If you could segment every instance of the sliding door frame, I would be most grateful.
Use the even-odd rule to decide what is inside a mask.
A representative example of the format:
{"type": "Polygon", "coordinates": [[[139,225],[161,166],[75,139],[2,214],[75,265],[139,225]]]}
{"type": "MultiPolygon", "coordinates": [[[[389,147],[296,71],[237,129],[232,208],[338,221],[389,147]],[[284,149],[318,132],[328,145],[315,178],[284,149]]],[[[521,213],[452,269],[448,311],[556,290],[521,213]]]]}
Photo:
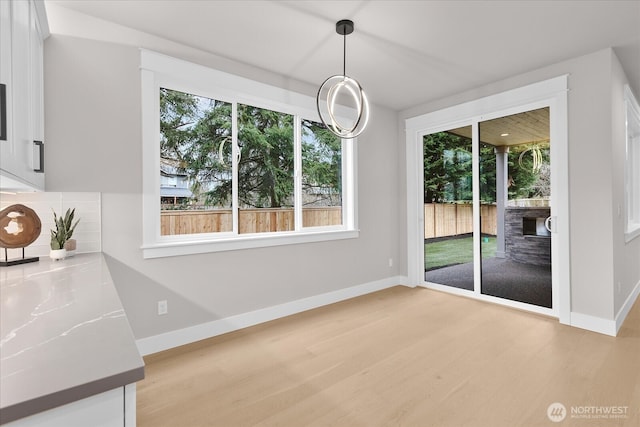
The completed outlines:
{"type": "Polygon", "coordinates": [[[565,75],[412,118],[406,119],[407,213],[407,268],[410,285],[427,287],[556,317],[564,324],[570,324],[570,274],[568,166],[567,79],[565,75]],[[552,309],[545,308],[482,294],[480,285],[480,233],[479,176],[479,123],[488,120],[549,106],[552,169],[551,176],[551,201],[553,221],[552,256],[552,309]],[[424,266],[424,212],[423,197],[424,191],[422,137],[426,135],[464,126],[472,126],[473,147],[474,237],[474,291],[429,283],[425,281],[424,266]]]}

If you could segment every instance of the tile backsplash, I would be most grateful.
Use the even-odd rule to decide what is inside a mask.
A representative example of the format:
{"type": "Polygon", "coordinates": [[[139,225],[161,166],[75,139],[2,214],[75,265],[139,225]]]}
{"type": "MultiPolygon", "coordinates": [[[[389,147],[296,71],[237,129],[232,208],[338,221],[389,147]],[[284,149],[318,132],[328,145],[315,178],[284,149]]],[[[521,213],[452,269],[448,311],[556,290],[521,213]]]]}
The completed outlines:
{"type": "MultiPolygon", "coordinates": [[[[58,215],[63,215],[68,208],[75,209],[75,218],[80,220],[74,232],[73,237],[77,242],[76,253],[101,252],[101,194],[96,192],[31,192],[33,193],[0,194],[0,209],[4,209],[13,204],[22,204],[34,210],[40,219],[41,223],[41,234],[32,244],[25,248],[25,256],[48,256],[50,249],[50,230],[54,227],[53,210],[58,215]]],[[[9,260],[22,257],[22,249],[8,249],[9,260]]],[[[0,259],[4,260],[4,249],[1,247],[0,259]]]]}

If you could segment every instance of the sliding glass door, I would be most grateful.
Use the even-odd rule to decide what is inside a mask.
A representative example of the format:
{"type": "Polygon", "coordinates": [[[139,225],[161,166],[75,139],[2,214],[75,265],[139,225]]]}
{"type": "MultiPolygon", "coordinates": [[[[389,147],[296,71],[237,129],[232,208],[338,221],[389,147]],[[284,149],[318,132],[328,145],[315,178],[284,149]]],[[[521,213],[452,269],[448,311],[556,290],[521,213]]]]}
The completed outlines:
{"type": "Polygon", "coordinates": [[[478,122],[480,163],[481,273],[480,289],[483,294],[552,309],[551,248],[550,216],[551,182],[549,108],[541,108],[478,122]]]}
{"type": "Polygon", "coordinates": [[[423,136],[424,173],[424,241],[425,281],[470,290],[474,290],[474,279],[473,262],[474,258],[473,241],[473,175],[471,125],[423,136]]]}
{"type": "Polygon", "coordinates": [[[552,309],[550,207],[551,179],[549,108],[545,107],[484,120],[474,120],[470,125],[427,134],[422,137],[424,164],[424,268],[425,282],[552,309]]]}

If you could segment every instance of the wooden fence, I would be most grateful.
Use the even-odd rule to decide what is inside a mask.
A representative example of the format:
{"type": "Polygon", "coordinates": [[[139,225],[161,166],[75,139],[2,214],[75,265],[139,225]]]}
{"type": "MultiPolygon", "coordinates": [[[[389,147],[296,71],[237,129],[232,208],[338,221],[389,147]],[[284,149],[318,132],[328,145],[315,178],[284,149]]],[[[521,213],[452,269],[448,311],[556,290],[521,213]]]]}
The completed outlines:
{"type": "MultiPolygon", "coordinates": [[[[189,234],[232,231],[232,212],[229,208],[218,210],[161,210],[161,235],[189,234]]],[[[424,239],[473,233],[473,210],[471,204],[424,204],[425,229],[424,234],[424,239]]],[[[294,210],[290,208],[266,208],[264,209],[244,209],[239,211],[239,233],[254,233],[287,231],[294,230],[294,210]]],[[[342,207],[321,207],[319,208],[303,208],[303,227],[338,225],[342,223],[342,207]]],[[[486,234],[495,235],[497,227],[496,222],[496,205],[481,205],[481,212],[482,221],[481,232],[486,234]]]]}
{"type": "MultiPolygon", "coordinates": [[[[227,232],[232,231],[232,209],[221,209],[217,210],[161,210],[161,235],[194,234],[198,233],[227,232]]],[[[266,208],[264,209],[243,209],[239,211],[239,234],[252,233],[289,231],[294,230],[294,210],[290,208],[266,208]]],[[[303,208],[303,227],[339,225],[342,223],[342,208],[338,207],[303,208]]]]}
{"type": "MultiPolygon", "coordinates": [[[[424,204],[424,238],[444,237],[470,233],[473,233],[473,205],[469,204],[430,204],[424,204]]],[[[487,234],[496,235],[497,227],[497,209],[495,205],[481,205],[481,232],[487,234]]]]}

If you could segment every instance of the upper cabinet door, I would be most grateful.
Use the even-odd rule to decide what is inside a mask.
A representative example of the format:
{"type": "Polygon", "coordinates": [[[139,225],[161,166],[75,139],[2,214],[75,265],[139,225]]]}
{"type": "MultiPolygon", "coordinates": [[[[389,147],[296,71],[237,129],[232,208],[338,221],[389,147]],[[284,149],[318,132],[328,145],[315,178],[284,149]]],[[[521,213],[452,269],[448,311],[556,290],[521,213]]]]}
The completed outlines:
{"type": "Polygon", "coordinates": [[[11,3],[0,0],[0,86],[0,122],[0,153],[3,157],[7,148],[8,133],[11,127],[6,123],[11,120],[11,109],[7,106],[11,104],[10,88],[11,74],[11,3]]]}
{"type": "Polygon", "coordinates": [[[43,48],[44,42],[40,22],[37,18],[36,8],[35,3],[31,3],[30,36],[30,48],[31,90],[30,96],[31,106],[31,123],[30,127],[33,133],[33,140],[43,141],[44,137],[44,101],[43,97],[44,93],[43,88],[43,48]]]}
{"type": "Polygon", "coordinates": [[[27,180],[30,175],[33,154],[30,146],[30,138],[32,133],[30,129],[31,97],[29,70],[30,70],[30,2],[14,1],[11,3],[12,13],[12,79],[11,83],[13,118],[13,129],[11,143],[15,158],[14,164],[9,168],[11,172],[27,180]]]}
{"type": "Polygon", "coordinates": [[[0,10],[2,25],[0,32],[1,52],[0,81],[4,86],[6,97],[6,113],[0,114],[6,125],[6,140],[0,141],[0,190],[44,190],[44,152],[42,143],[44,136],[43,69],[43,28],[48,29],[43,4],[35,0],[27,1],[0,1],[0,10]],[[44,16],[45,22],[41,23],[44,16]]]}

